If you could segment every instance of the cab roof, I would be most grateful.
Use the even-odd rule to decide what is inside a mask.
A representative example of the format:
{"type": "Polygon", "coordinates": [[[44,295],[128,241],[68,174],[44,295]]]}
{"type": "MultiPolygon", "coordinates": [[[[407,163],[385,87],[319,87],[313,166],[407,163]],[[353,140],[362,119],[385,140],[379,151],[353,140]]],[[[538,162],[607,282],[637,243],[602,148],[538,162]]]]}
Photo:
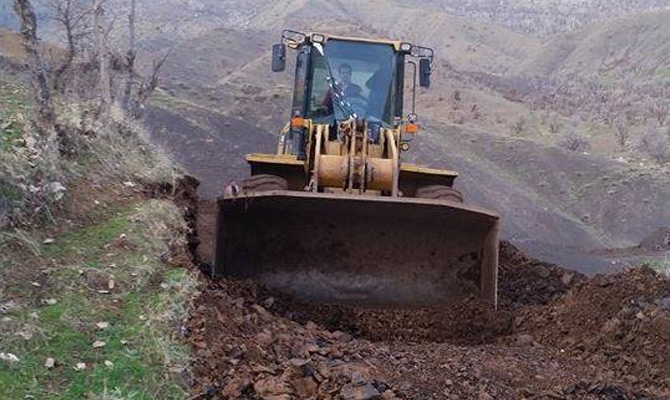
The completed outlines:
{"type": "Polygon", "coordinates": [[[355,37],[342,36],[326,34],[319,32],[311,32],[306,35],[306,40],[310,42],[320,42],[325,43],[331,39],[368,43],[377,44],[385,44],[393,46],[395,51],[398,52],[402,51],[401,44],[406,43],[411,46],[411,43],[407,42],[403,42],[398,40],[382,39],[355,37]],[[320,39],[321,36],[323,40],[320,39]]]}

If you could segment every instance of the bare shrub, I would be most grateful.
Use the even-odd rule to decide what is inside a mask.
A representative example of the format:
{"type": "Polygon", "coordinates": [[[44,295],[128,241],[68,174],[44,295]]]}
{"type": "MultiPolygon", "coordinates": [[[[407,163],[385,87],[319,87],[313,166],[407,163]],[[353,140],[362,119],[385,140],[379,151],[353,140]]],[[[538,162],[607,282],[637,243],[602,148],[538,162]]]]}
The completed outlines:
{"type": "Polygon", "coordinates": [[[89,177],[98,181],[130,181],[137,184],[172,183],[179,175],[168,156],[159,148],[151,144],[141,122],[126,117],[119,106],[113,105],[108,119],[104,124],[95,118],[96,101],[89,104],[66,104],[59,109],[59,133],[68,138],[69,156],[61,157],[59,150],[38,140],[39,134],[32,130],[27,122],[15,116],[13,120],[21,126],[21,135],[10,148],[0,151],[0,229],[34,226],[50,221],[64,209],[71,184],[75,180],[89,177]]]}
{"type": "Polygon", "coordinates": [[[526,126],[526,120],[524,116],[520,116],[517,120],[510,125],[510,128],[511,134],[517,136],[521,134],[524,130],[526,126]]]}
{"type": "Polygon", "coordinates": [[[664,164],[670,161],[670,136],[666,131],[665,133],[660,129],[656,127],[651,127],[639,138],[637,146],[638,150],[644,154],[650,157],[660,164],[664,164]]]}
{"type": "Polygon", "coordinates": [[[54,69],[52,83],[55,89],[63,92],[66,90],[64,81],[74,62],[82,50],[82,43],[90,33],[89,20],[90,9],[88,0],[46,0],[46,6],[50,8],[51,12],[51,19],[60,25],[64,32],[67,46],[65,56],[58,67],[54,69]]]}
{"type": "Polygon", "coordinates": [[[552,134],[556,134],[559,132],[560,128],[560,121],[557,113],[552,112],[547,118],[547,122],[549,129],[552,134]]]}
{"type": "Polygon", "coordinates": [[[664,126],[668,116],[670,113],[670,102],[664,99],[658,99],[654,101],[649,105],[649,112],[656,120],[659,126],[664,126]]]}
{"type": "Polygon", "coordinates": [[[570,130],[559,137],[556,143],[558,146],[566,149],[572,151],[586,151],[591,148],[591,144],[587,137],[583,134],[576,130],[570,130]]]}
{"type": "Polygon", "coordinates": [[[630,123],[629,119],[624,116],[619,116],[614,119],[614,133],[617,144],[623,149],[624,149],[629,141],[630,137],[630,123]]]}
{"type": "Polygon", "coordinates": [[[474,120],[478,120],[481,118],[482,114],[478,104],[475,103],[471,108],[471,114],[474,120]]]}

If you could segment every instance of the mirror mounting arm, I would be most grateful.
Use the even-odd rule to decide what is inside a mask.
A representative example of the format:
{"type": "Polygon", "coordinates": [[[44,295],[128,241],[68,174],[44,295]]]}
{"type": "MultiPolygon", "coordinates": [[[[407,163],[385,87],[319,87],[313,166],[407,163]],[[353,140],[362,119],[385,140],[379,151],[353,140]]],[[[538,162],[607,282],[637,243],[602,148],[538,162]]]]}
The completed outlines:
{"type": "Polygon", "coordinates": [[[408,64],[412,65],[413,69],[413,73],[412,75],[413,79],[412,84],[412,109],[411,113],[414,114],[416,113],[416,90],[417,70],[417,66],[415,62],[410,60],[407,61],[408,64]]]}

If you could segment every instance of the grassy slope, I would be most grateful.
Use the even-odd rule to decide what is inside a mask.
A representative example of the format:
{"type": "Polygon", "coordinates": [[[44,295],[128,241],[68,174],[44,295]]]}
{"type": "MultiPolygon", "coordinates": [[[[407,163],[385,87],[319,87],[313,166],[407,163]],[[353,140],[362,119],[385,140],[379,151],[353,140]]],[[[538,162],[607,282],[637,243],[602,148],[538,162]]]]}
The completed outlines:
{"type": "Polygon", "coordinates": [[[3,337],[2,351],[15,354],[20,360],[15,363],[0,363],[0,398],[21,398],[29,394],[37,398],[80,398],[83,394],[102,399],[105,394],[114,394],[122,398],[150,399],[155,398],[176,399],[185,397],[185,390],[179,373],[188,369],[188,349],[177,338],[177,326],[185,317],[187,296],[194,290],[195,280],[185,269],[171,266],[160,260],[167,253],[166,240],[180,240],[178,232],[183,229],[180,212],[168,201],[139,201],[130,207],[112,208],[96,223],[58,235],[52,244],[38,246],[39,254],[28,254],[22,249],[11,250],[14,259],[3,267],[4,297],[14,299],[16,306],[3,319],[0,329],[3,337]],[[44,365],[48,357],[55,358],[56,366],[50,369],[44,365]],[[82,362],[87,365],[84,371],[75,371],[75,365],[82,362]],[[97,341],[103,341],[105,346],[96,348],[92,345],[97,341]],[[107,322],[108,328],[99,329],[98,322],[107,322]]]}
{"type": "MultiPolygon", "coordinates": [[[[0,353],[16,355],[19,361],[0,360],[0,399],[11,399],[27,397],[42,399],[63,398],[122,399],[185,398],[189,359],[188,349],[180,340],[179,329],[195,287],[195,277],[180,265],[187,259],[175,255],[184,250],[185,225],[179,209],[169,201],[148,200],[134,182],[149,183],[170,179],[169,167],[146,146],[127,136],[120,138],[109,132],[104,138],[83,140],[78,159],[64,171],[65,197],[51,208],[49,218],[27,222],[23,227],[0,224],[0,353]],[[150,171],[159,165],[167,174],[161,178],[150,171]],[[48,357],[56,360],[53,369],[44,366],[48,357]],[[79,362],[87,364],[81,372],[74,369],[79,362]],[[93,347],[96,341],[105,342],[103,347],[93,347]],[[103,330],[97,325],[100,321],[108,324],[103,330]]],[[[20,172],[13,164],[25,162],[25,140],[31,109],[25,88],[16,83],[0,83],[0,159],[3,171],[20,172]]],[[[0,211],[7,211],[24,203],[29,192],[23,192],[16,182],[25,182],[39,188],[44,182],[31,176],[3,174],[0,189],[0,211]]],[[[40,164],[32,166],[39,176],[40,164]]]]}
{"type": "Polygon", "coordinates": [[[23,86],[15,84],[8,84],[4,85],[0,85],[0,150],[8,150],[11,145],[20,137],[25,115],[30,112],[31,105],[27,94],[23,86]]]}

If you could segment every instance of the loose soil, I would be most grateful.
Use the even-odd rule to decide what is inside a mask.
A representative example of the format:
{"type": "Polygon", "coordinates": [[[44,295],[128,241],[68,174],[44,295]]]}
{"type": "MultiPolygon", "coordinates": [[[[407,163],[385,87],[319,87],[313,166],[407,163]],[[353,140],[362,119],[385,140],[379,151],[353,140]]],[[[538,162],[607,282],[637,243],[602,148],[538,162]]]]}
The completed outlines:
{"type": "MultiPolygon", "coordinates": [[[[499,310],[493,310],[473,299],[447,307],[404,310],[386,310],[301,303],[258,286],[254,282],[227,280],[206,283],[192,313],[189,340],[194,350],[194,394],[206,398],[290,399],[295,398],[392,399],[396,398],[417,399],[670,399],[670,281],[649,269],[637,268],[614,275],[587,278],[581,274],[526,257],[511,244],[503,243],[500,253],[499,310]]],[[[211,260],[214,206],[212,202],[200,202],[199,209],[200,254],[203,260],[211,260]]]]}

